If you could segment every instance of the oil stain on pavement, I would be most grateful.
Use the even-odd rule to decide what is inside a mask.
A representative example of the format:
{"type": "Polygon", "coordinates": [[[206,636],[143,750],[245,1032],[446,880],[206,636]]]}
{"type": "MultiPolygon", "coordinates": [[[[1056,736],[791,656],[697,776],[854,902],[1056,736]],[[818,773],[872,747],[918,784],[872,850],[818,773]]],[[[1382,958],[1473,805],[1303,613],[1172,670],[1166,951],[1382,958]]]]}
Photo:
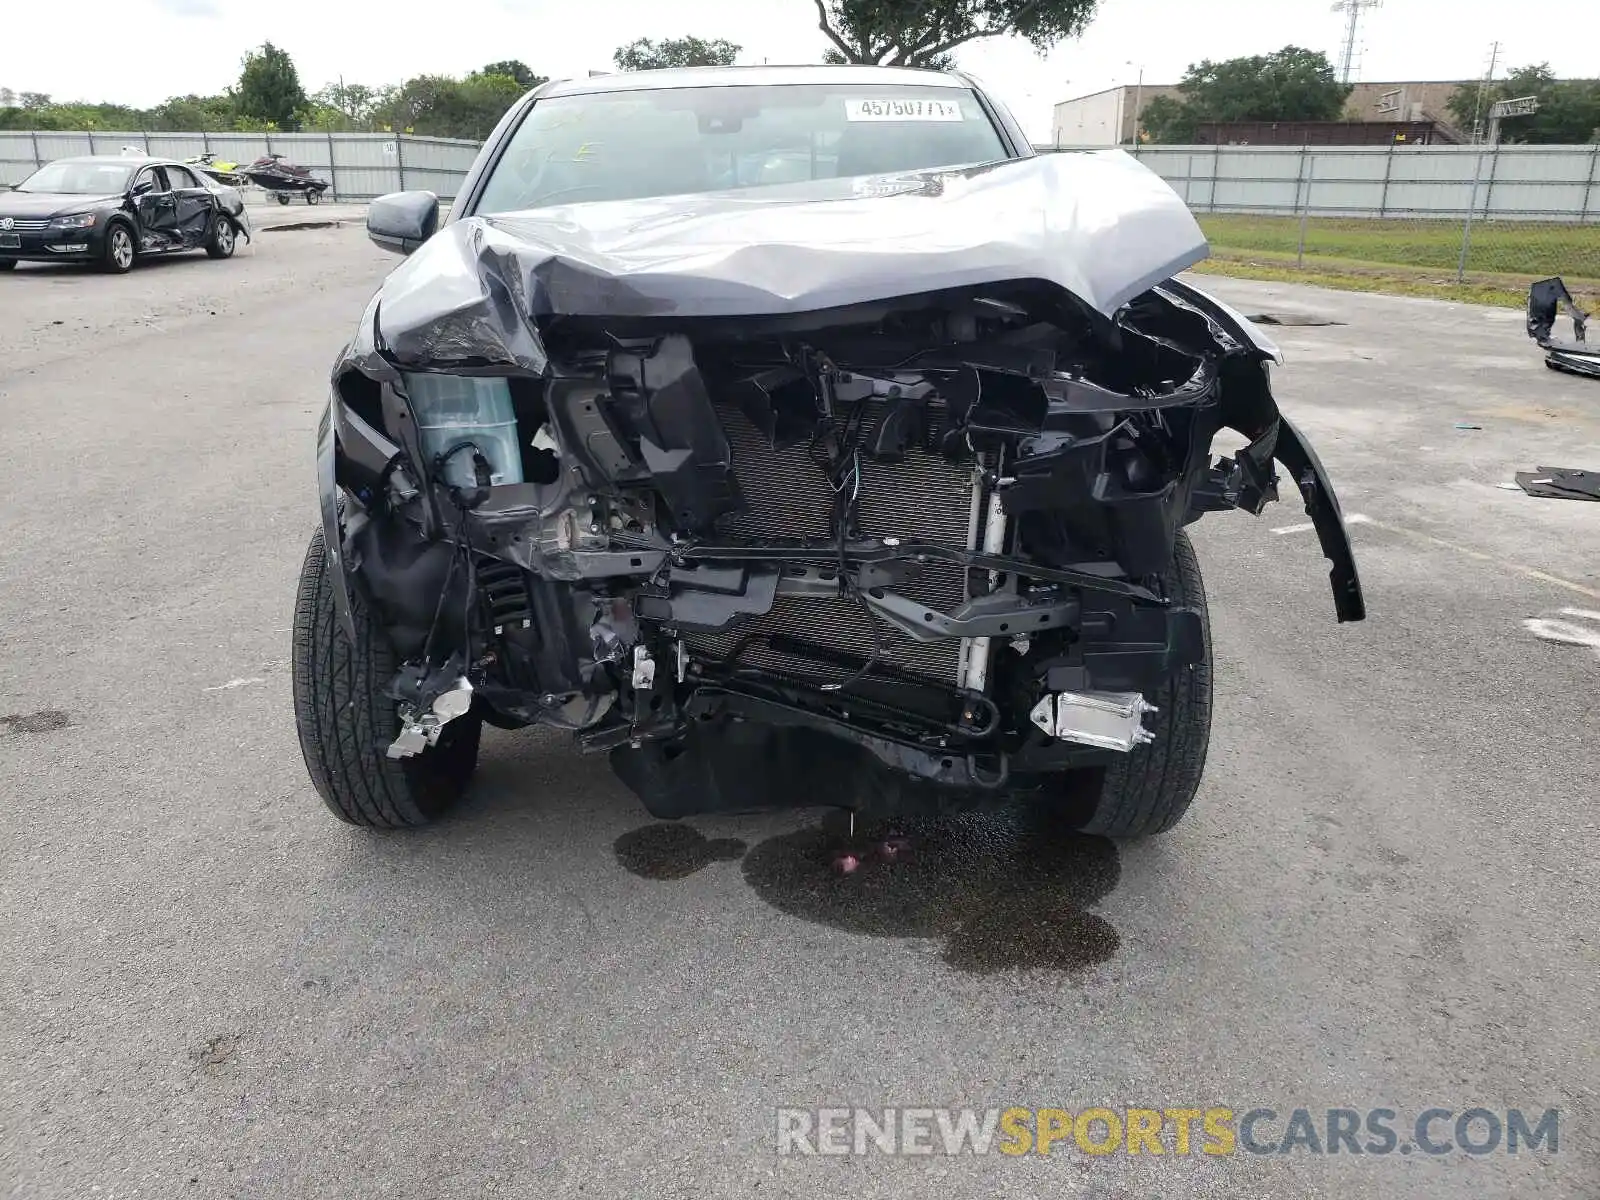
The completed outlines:
{"type": "Polygon", "coordinates": [[[715,861],[735,861],[746,851],[746,843],[736,839],[708,840],[697,830],[685,825],[663,823],[646,826],[623,835],[614,842],[614,851],[619,862],[629,872],[644,878],[659,880],[682,879],[715,861]]]}
{"type": "Polygon", "coordinates": [[[27,714],[12,714],[0,716],[0,732],[9,733],[18,735],[47,733],[66,728],[72,724],[70,714],[60,710],[42,710],[27,714]]]}
{"type": "MultiPolygon", "coordinates": [[[[858,822],[851,837],[842,814],[810,827],[769,838],[742,856],[745,882],[768,904],[794,917],[863,936],[942,940],[942,958],[954,969],[981,974],[1017,969],[1080,970],[1112,957],[1120,942],[1110,923],[1086,910],[1109,894],[1120,878],[1120,860],[1111,840],[1061,831],[1045,814],[1022,806],[895,821],[892,827],[858,822]]],[[[710,841],[684,825],[651,825],[617,839],[618,862],[633,873],[655,879],[681,879],[713,861],[737,857],[736,842],[710,841]]]]}

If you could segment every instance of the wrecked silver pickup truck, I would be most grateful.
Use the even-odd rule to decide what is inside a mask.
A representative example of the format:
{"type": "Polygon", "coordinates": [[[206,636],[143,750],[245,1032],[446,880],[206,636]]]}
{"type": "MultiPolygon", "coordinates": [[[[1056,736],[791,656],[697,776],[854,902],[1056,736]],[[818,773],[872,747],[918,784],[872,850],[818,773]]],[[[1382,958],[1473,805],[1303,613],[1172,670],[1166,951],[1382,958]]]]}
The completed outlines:
{"type": "Polygon", "coordinates": [[[512,109],[486,145],[441,228],[433,195],[401,192],[371,205],[369,235],[408,256],[372,300],[336,366],[317,445],[322,517],[302,574],[294,631],[294,686],[300,739],[313,784],[336,815],[370,827],[417,826],[449,808],[474,772],[482,725],[567,729],[581,751],[609,754],[615,771],[657,817],[802,804],[901,813],[1031,791],[1055,797],[1065,825],[1121,837],[1158,832],[1179,820],[1199,786],[1210,732],[1211,651],[1204,585],[1185,526],[1211,510],[1259,511],[1277,497],[1279,464],[1316,525],[1340,621],[1363,619],[1361,588],[1335,495],[1314,453],[1272,399],[1272,344],[1235,312],[1172,277],[1208,253],[1197,223],[1167,185],[1121,151],[1034,156],[1008,113],[966,76],[905,70],[819,67],[659,71],[543,85],[512,109]],[[1214,458],[1211,441],[1224,428],[1243,434],[1243,450],[1214,458]]]}

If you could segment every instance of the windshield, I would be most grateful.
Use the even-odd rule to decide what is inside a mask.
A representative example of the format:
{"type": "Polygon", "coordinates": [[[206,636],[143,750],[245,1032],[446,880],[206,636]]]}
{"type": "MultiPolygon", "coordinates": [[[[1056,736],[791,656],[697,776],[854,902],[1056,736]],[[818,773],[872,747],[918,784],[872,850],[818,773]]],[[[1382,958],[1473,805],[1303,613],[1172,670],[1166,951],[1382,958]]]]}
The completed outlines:
{"type": "Polygon", "coordinates": [[[18,185],[15,190],[25,192],[94,195],[108,195],[124,191],[132,171],[131,167],[117,163],[105,163],[61,161],[47,164],[18,185]]]}
{"type": "Polygon", "coordinates": [[[810,84],[637,90],[551,98],[536,102],[513,136],[491,174],[475,212],[482,214],[516,211],[560,203],[643,198],[987,162],[1007,156],[1001,137],[971,90],[927,86],[810,84]]]}

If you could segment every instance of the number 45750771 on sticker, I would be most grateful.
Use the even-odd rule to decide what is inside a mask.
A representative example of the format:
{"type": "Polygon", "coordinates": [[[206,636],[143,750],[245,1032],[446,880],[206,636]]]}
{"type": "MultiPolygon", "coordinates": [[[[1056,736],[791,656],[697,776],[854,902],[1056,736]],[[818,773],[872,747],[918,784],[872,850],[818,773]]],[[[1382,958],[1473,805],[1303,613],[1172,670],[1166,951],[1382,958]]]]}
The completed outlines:
{"type": "Polygon", "coordinates": [[[850,121],[933,121],[960,122],[963,118],[959,102],[931,99],[864,98],[846,101],[846,118],[850,121]]]}

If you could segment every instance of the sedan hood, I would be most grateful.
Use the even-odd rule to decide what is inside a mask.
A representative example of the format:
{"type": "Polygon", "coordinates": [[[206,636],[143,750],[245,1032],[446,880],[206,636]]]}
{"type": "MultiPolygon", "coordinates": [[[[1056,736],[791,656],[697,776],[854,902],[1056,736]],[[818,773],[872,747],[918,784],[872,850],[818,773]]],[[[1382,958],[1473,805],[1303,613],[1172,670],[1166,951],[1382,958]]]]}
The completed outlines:
{"type": "Polygon", "coordinates": [[[695,195],[579,204],[451,222],[390,276],[378,296],[377,342],[402,364],[504,363],[542,370],[544,355],[529,319],[543,316],[650,317],[768,316],[808,312],[946,289],[1025,279],[1047,279],[1108,318],[1131,299],[1207,256],[1207,241],[1181,198],[1158,176],[1121,151],[1052,154],[973,167],[841,179],[695,195]]]}
{"type": "Polygon", "coordinates": [[[116,195],[89,195],[6,191],[0,193],[0,217],[8,216],[35,219],[88,210],[107,203],[119,202],[121,198],[116,195]]]}

